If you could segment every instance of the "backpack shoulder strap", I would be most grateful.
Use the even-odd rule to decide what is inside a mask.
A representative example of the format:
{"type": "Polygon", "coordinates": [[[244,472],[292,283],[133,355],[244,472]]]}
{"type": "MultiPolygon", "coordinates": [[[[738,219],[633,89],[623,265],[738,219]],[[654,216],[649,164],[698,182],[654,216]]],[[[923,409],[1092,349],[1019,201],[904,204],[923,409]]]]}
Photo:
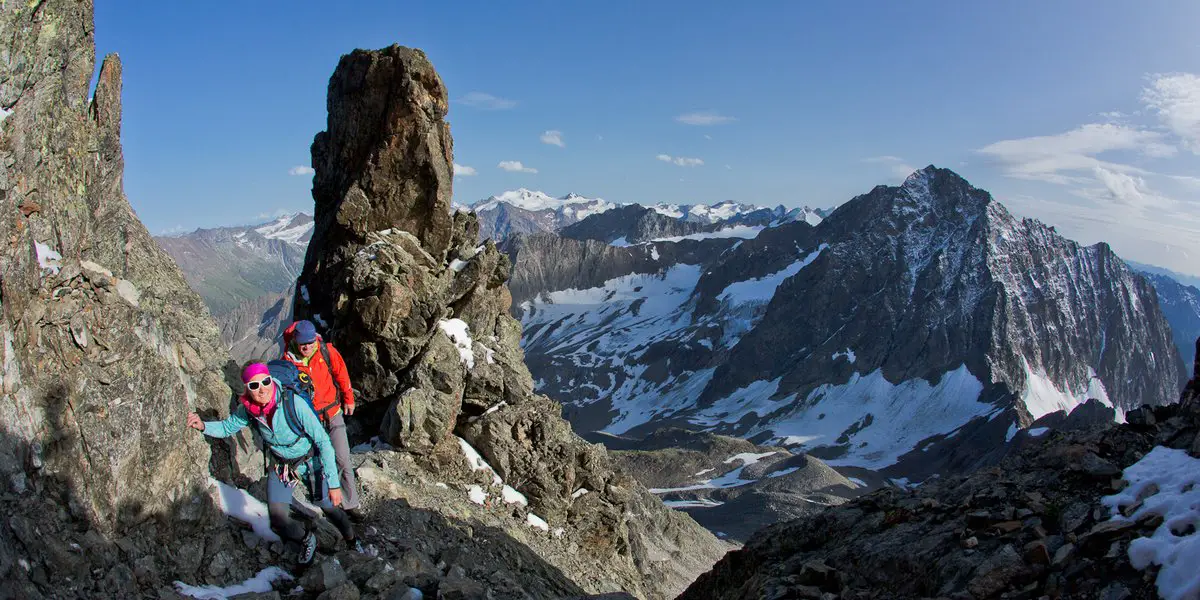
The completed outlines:
{"type": "Polygon", "coordinates": [[[286,401],[284,401],[282,407],[284,411],[285,420],[296,436],[307,438],[309,442],[315,446],[314,440],[311,437],[303,428],[300,423],[300,419],[296,411],[296,394],[288,389],[286,401]]]}
{"type": "Polygon", "coordinates": [[[330,377],[335,389],[335,401],[334,406],[340,407],[342,404],[342,393],[332,368],[332,364],[330,358],[330,354],[328,348],[327,343],[322,340],[319,343],[319,349],[323,359],[329,372],[330,377]]]}

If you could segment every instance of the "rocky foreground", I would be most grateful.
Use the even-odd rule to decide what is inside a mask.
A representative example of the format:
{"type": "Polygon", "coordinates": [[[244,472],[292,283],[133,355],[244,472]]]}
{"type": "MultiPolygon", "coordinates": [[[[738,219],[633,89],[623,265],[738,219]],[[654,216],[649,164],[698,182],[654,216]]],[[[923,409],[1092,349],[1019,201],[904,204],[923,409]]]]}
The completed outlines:
{"type": "MultiPolygon", "coordinates": [[[[930,481],[912,491],[885,489],[815,515],[772,526],[726,557],[685,592],[680,599],[787,598],[944,598],[963,599],[1008,598],[1151,599],[1161,597],[1194,598],[1200,591],[1200,581],[1176,597],[1164,591],[1158,564],[1139,571],[1131,563],[1131,546],[1136,538],[1194,537],[1199,514],[1164,521],[1164,508],[1154,497],[1169,490],[1154,484],[1139,486],[1121,500],[1101,501],[1127,488],[1121,473],[1159,447],[1184,450],[1194,458],[1200,458],[1200,367],[1200,362],[1179,403],[1129,412],[1128,425],[1094,428],[1089,431],[1052,431],[994,467],[969,476],[930,481]],[[1112,518],[1112,505],[1127,519],[1112,518]]],[[[1186,553],[1177,557],[1181,566],[1188,560],[1186,553]]],[[[1144,544],[1134,554],[1145,555],[1144,544]]]]}

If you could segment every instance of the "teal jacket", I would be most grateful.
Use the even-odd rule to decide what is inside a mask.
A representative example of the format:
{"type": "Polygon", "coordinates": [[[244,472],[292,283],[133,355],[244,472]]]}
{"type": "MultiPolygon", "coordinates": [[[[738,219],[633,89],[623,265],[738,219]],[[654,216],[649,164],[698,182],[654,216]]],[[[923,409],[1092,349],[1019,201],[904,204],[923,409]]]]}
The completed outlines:
{"type": "MultiPolygon", "coordinates": [[[[307,405],[304,399],[294,395],[289,395],[290,401],[295,403],[295,413],[299,418],[301,428],[315,441],[324,478],[328,489],[340,489],[340,481],[335,452],[328,434],[316,415],[307,405]]],[[[271,418],[272,422],[269,428],[260,428],[264,441],[276,455],[284,459],[294,459],[307,455],[310,451],[312,444],[303,436],[296,435],[286,421],[286,416],[282,405],[277,405],[271,418]]],[[[229,417],[221,421],[208,421],[204,423],[204,434],[211,437],[224,438],[234,435],[249,425],[252,418],[240,402],[229,417]]],[[[307,466],[303,466],[303,471],[307,472],[307,466]]]]}

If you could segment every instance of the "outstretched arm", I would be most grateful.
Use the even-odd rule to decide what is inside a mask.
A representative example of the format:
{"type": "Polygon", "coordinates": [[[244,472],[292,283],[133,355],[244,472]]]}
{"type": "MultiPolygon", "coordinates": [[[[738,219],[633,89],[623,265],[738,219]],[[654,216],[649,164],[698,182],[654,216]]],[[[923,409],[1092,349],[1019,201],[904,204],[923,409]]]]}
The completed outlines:
{"type": "Polygon", "coordinates": [[[190,413],[188,417],[188,426],[200,430],[207,436],[218,438],[225,438],[233,435],[248,425],[249,421],[244,406],[239,404],[226,419],[219,421],[202,421],[196,413],[190,413]]]}

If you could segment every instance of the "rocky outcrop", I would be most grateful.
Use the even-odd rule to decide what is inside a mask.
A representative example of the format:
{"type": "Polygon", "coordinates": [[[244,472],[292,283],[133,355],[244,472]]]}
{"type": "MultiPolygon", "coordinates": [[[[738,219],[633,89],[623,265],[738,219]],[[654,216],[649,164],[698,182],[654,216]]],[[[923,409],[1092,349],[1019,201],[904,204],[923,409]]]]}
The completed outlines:
{"type": "Polygon", "coordinates": [[[1154,287],[1157,293],[1160,306],[1166,319],[1170,323],[1174,341],[1185,364],[1191,364],[1195,356],[1193,342],[1200,334],[1200,291],[1197,287],[1183,284],[1170,276],[1142,271],[1141,273],[1154,287]]]}
{"type": "MultiPolygon", "coordinates": [[[[227,358],[202,300],[188,286],[175,263],[160,249],[136,217],[122,191],[123,163],[121,144],[121,62],[112,54],[101,65],[94,94],[88,90],[95,66],[92,3],[52,0],[36,3],[10,2],[0,10],[0,105],[4,116],[0,128],[0,338],[0,489],[59,499],[75,518],[104,533],[156,513],[199,517],[191,494],[209,475],[204,441],[182,426],[187,412],[226,406],[231,394],[221,374],[227,358]]],[[[212,464],[221,473],[219,454],[212,464]]]]}
{"type": "MultiPolygon", "coordinates": [[[[1135,538],[1152,536],[1163,524],[1162,510],[1122,521],[1111,518],[1111,508],[1100,501],[1125,487],[1121,472],[1158,446],[1183,450],[1200,459],[1200,402],[1186,394],[1180,403],[1131,411],[1128,425],[1101,430],[1052,433],[996,466],[969,476],[933,480],[909,492],[888,488],[812,516],[779,524],[763,531],[695,582],[680,599],[789,598],[1034,598],[1158,598],[1155,564],[1142,571],[1131,564],[1130,544],[1135,538]]],[[[1152,485],[1137,502],[1115,506],[1127,517],[1160,491],[1152,485]]],[[[1174,525],[1172,536],[1196,536],[1194,526],[1174,525]]]]}
{"type": "Polygon", "coordinates": [[[562,229],[560,233],[563,237],[582,240],[595,240],[607,243],[617,242],[621,245],[634,244],[661,238],[683,236],[711,230],[720,226],[666,216],[650,208],[646,208],[639,205],[630,205],[616,208],[588,218],[562,229]]]}
{"type": "Polygon", "coordinates": [[[446,116],[447,98],[444,86],[423,52],[394,45],[380,51],[356,51],[343,57],[329,83],[329,127],[313,141],[315,227],[294,310],[297,318],[311,317],[325,336],[341,349],[360,393],[359,426],[379,429],[384,441],[418,457],[436,473],[446,444],[456,447],[455,434],[476,449],[501,477],[527,498],[530,511],[575,539],[588,540],[581,550],[629,592],[648,598],[671,597],[724,552],[718,541],[684,515],[670,511],[629,477],[614,470],[602,447],[587,444],[572,433],[557,404],[532,393],[533,382],[522,360],[519,323],[509,315],[508,258],[490,241],[477,246],[478,222],[467,212],[449,213],[452,147],[446,116]]]}

